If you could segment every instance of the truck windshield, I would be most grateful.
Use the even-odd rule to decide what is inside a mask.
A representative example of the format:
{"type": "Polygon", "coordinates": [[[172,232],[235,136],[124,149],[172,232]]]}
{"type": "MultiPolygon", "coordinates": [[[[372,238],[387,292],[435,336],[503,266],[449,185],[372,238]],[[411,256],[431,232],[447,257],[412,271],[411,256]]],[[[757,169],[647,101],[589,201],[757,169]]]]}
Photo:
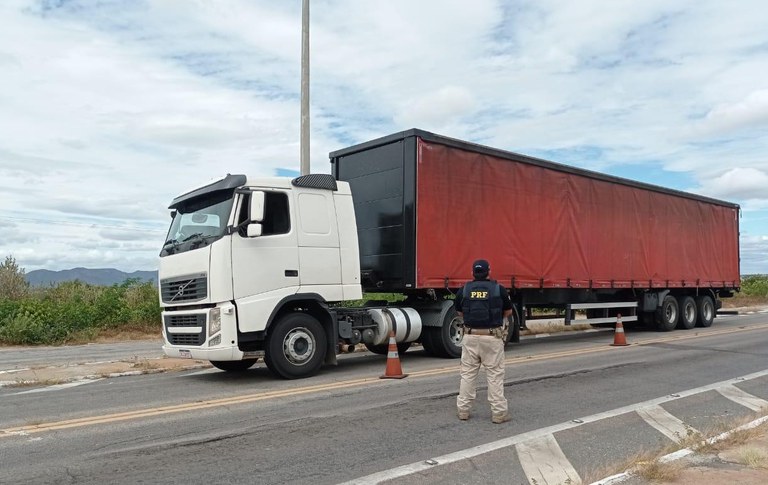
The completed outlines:
{"type": "Polygon", "coordinates": [[[223,236],[225,232],[233,202],[233,194],[231,190],[215,194],[208,194],[204,197],[188,201],[176,208],[167,237],[160,254],[161,257],[204,247],[223,236]]]}

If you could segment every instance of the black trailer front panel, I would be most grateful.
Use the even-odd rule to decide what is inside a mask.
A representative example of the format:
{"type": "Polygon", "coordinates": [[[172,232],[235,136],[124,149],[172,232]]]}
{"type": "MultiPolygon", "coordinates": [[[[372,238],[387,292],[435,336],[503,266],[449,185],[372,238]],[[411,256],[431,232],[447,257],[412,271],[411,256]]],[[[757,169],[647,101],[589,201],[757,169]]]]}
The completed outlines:
{"type": "Polygon", "coordinates": [[[363,289],[370,292],[381,291],[401,292],[413,287],[415,279],[415,211],[416,141],[414,136],[393,138],[384,143],[373,145],[365,144],[331,154],[332,171],[337,180],[349,182],[353,198],[357,224],[363,289]]]}

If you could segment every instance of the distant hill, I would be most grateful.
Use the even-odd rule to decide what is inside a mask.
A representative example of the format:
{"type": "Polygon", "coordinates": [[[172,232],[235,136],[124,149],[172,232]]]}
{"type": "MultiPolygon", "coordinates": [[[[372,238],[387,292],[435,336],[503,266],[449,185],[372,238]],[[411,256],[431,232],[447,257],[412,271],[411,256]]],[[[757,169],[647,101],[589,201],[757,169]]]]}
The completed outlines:
{"type": "Polygon", "coordinates": [[[26,279],[33,286],[47,286],[64,282],[78,280],[89,284],[101,286],[109,286],[122,283],[127,279],[132,278],[137,278],[142,281],[150,281],[155,284],[157,283],[157,271],[136,271],[128,273],[112,268],[94,269],[80,268],[59,271],[41,270],[34,270],[26,273],[26,279]]]}

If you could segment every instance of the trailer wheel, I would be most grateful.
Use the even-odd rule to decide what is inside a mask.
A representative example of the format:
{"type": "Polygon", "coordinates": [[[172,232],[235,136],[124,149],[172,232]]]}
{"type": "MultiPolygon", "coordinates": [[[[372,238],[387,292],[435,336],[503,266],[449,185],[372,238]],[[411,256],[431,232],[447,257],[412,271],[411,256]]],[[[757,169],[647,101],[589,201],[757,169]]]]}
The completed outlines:
{"type": "Polygon", "coordinates": [[[677,325],[679,317],[679,307],[676,298],[668,294],[664,299],[661,306],[656,311],[655,319],[657,330],[662,331],[672,331],[677,325]]]}
{"type": "MultiPolygon", "coordinates": [[[[389,346],[386,344],[377,345],[365,343],[366,348],[371,352],[380,355],[387,355],[389,346]]],[[[406,352],[411,346],[411,342],[399,342],[397,344],[398,354],[402,354],[406,352]]]]}
{"type": "Polygon", "coordinates": [[[445,358],[457,358],[461,356],[461,348],[460,344],[462,336],[459,330],[459,326],[462,322],[455,309],[451,307],[446,313],[443,321],[440,327],[425,327],[422,331],[422,343],[426,351],[432,355],[445,358]]]}
{"type": "Polygon", "coordinates": [[[244,359],[246,360],[234,361],[209,361],[213,366],[221,370],[229,372],[242,372],[252,367],[256,363],[258,359],[244,359]]]}
{"type": "Polygon", "coordinates": [[[270,328],[266,344],[265,362],[270,370],[279,377],[286,379],[304,378],[315,374],[320,368],[325,357],[326,349],[326,335],[320,323],[312,316],[302,313],[291,313],[281,318],[270,328]]]}
{"type": "Polygon", "coordinates": [[[710,327],[713,322],[715,314],[714,304],[712,298],[709,296],[700,296],[695,299],[698,316],[697,325],[701,327],[710,327]]]}
{"type": "Polygon", "coordinates": [[[678,297],[678,303],[680,314],[677,326],[677,328],[689,330],[695,327],[697,319],[697,307],[693,298],[689,296],[678,297]]]}

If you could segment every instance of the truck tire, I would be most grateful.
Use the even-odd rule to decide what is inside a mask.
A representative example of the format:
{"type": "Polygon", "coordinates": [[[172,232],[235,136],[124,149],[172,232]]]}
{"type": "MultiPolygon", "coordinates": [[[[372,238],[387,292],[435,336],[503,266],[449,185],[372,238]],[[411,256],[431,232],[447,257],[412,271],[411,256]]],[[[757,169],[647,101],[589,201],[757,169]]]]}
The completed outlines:
{"type": "Polygon", "coordinates": [[[424,327],[422,330],[422,344],[428,353],[435,356],[445,358],[457,358],[461,356],[461,345],[460,347],[461,336],[458,326],[461,320],[455,309],[452,306],[446,313],[444,318],[440,327],[424,327]]]}
{"type": "Polygon", "coordinates": [[[709,327],[712,325],[715,315],[715,309],[713,299],[709,296],[700,296],[695,298],[698,318],[697,319],[697,325],[701,327],[709,327]]]}
{"type": "Polygon", "coordinates": [[[311,376],[318,372],[325,358],[327,341],[325,333],[320,323],[312,316],[302,313],[292,313],[281,317],[269,330],[266,345],[265,362],[270,371],[283,379],[297,379],[311,376]]]}
{"type": "Polygon", "coordinates": [[[519,314],[516,306],[513,304],[513,312],[509,315],[508,320],[510,326],[507,340],[504,345],[511,343],[520,343],[520,332],[521,330],[519,314]]]}
{"type": "Polygon", "coordinates": [[[213,366],[221,370],[229,372],[241,372],[245,371],[250,368],[256,363],[258,359],[244,359],[246,360],[234,361],[209,361],[213,366]]]}
{"type": "Polygon", "coordinates": [[[669,331],[674,330],[677,325],[679,317],[679,309],[677,299],[670,295],[666,295],[660,307],[656,310],[655,319],[656,327],[658,331],[669,331]]]}
{"type": "MultiPolygon", "coordinates": [[[[388,352],[389,345],[385,344],[377,345],[365,343],[366,348],[371,352],[380,355],[386,355],[388,352]]],[[[411,346],[411,342],[399,342],[397,344],[398,354],[402,354],[406,352],[411,346]]]]}
{"type": "Polygon", "coordinates": [[[680,313],[677,328],[686,330],[694,328],[696,326],[698,310],[695,300],[690,296],[683,296],[678,298],[678,305],[680,313]]]}

